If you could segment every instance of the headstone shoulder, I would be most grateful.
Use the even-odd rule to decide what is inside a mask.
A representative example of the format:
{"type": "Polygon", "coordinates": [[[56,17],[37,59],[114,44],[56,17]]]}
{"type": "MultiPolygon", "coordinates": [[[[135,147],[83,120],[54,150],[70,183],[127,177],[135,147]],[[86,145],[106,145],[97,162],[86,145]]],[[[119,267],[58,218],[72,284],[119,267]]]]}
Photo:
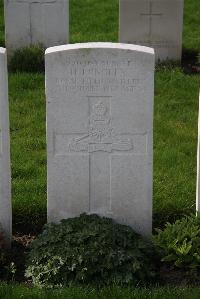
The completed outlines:
{"type": "Polygon", "coordinates": [[[153,48],[144,46],[131,44],[119,43],[99,42],[91,42],[89,43],[80,43],[64,45],[52,47],[47,48],[45,52],[46,55],[52,53],[60,52],[64,51],[80,49],[117,49],[135,51],[147,53],[154,55],[154,50],[153,48]]]}

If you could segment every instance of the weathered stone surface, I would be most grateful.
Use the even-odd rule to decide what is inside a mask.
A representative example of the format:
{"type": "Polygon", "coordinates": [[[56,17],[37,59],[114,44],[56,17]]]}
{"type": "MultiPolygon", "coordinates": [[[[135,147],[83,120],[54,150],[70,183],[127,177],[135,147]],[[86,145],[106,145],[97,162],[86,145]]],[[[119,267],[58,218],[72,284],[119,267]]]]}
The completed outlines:
{"type": "Polygon", "coordinates": [[[6,39],[6,46],[9,54],[16,50],[16,49],[32,45],[42,44],[45,48],[58,45],[65,44],[68,42],[69,34],[69,0],[4,0],[5,6],[5,17],[6,39]]]}
{"type": "Polygon", "coordinates": [[[11,197],[11,183],[10,162],[10,149],[9,126],[9,119],[8,96],[7,73],[7,64],[6,51],[4,48],[0,48],[0,225],[2,228],[8,244],[9,245],[11,240],[12,230],[12,220],[11,197]]]}
{"type": "Polygon", "coordinates": [[[156,59],[162,61],[167,60],[180,60],[182,52],[182,38],[183,16],[183,12],[184,0],[120,0],[120,31],[119,36],[120,42],[130,43],[152,47],[155,49],[156,59]]]}
{"type": "Polygon", "coordinates": [[[197,155],[197,174],[196,191],[196,208],[197,212],[200,212],[200,94],[199,97],[199,109],[198,126],[198,138],[197,155]]]}
{"type": "Polygon", "coordinates": [[[152,137],[153,115],[154,79],[154,49],[134,45],[103,43],[87,43],[49,48],[46,52],[46,79],[48,158],[48,221],[58,221],[63,218],[74,217],[84,212],[97,214],[113,218],[120,223],[131,225],[138,232],[144,235],[150,235],[152,227],[152,137]]]}

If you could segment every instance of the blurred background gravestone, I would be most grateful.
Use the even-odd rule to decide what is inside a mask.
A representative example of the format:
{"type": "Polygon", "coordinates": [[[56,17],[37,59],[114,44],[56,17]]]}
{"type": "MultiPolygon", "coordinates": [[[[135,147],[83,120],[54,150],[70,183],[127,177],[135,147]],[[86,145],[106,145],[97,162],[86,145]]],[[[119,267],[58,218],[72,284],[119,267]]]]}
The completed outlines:
{"type": "Polygon", "coordinates": [[[181,61],[182,49],[182,40],[183,18],[183,12],[184,0],[120,0],[120,29],[119,36],[120,42],[148,46],[154,48],[157,61],[174,60],[181,61]]]}
{"type": "Polygon", "coordinates": [[[6,35],[6,45],[9,56],[14,50],[33,45],[40,45],[45,48],[68,43],[69,35],[69,0],[4,0],[5,27],[6,35]]]}

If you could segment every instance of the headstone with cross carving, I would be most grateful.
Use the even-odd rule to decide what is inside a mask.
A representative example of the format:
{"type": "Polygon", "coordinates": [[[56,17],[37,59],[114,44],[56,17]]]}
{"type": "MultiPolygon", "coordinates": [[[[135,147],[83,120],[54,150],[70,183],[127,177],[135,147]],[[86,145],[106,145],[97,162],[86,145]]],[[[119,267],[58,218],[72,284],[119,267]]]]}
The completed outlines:
{"type": "Polygon", "coordinates": [[[6,51],[4,48],[0,48],[0,238],[1,236],[1,229],[3,229],[3,233],[6,240],[7,245],[9,245],[11,240],[12,230],[12,222],[11,199],[11,188],[10,183],[11,185],[10,162],[10,155],[9,132],[9,127],[8,104],[8,94],[7,71],[7,64],[6,51]]]}
{"type": "Polygon", "coordinates": [[[97,214],[113,218],[118,222],[132,226],[136,231],[146,236],[150,235],[152,224],[152,143],[154,76],[154,51],[150,48],[123,44],[101,43],[88,43],[48,48],[46,52],[46,81],[47,115],[48,167],[48,221],[58,221],[63,218],[74,217],[84,212],[97,214]]]}
{"type": "Polygon", "coordinates": [[[119,36],[120,42],[122,42],[147,46],[154,48],[157,61],[174,60],[178,61],[181,59],[182,49],[182,38],[183,16],[183,12],[184,0],[120,0],[120,25],[119,36]]]}
{"type": "Polygon", "coordinates": [[[68,43],[69,33],[69,0],[4,0],[5,4],[4,6],[5,16],[6,41],[6,45],[9,55],[13,53],[14,50],[33,45],[43,45],[45,48],[68,43]]]}

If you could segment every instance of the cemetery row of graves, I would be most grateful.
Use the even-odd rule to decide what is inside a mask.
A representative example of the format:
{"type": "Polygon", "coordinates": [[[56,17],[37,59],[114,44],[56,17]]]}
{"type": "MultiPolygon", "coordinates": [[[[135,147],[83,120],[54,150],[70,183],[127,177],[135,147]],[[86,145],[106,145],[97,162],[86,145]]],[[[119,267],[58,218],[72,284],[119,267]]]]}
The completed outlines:
{"type": "MultiPolygon", "coordinates": [[[[161,284],[178,285],[200,285],[200,218],[196,213],[200,206],[198,173],[199,153],[197,153],[199,84],[199,41],[196,28],[200,12],[195,0],[164,0],[141,1],[135,0],[86,1],[47,0],[43,1],[5,0],[0,2],[3,36],[0,51],[0,171],[0,279],[27,282],[40,287],[59,287],[74,284],[80,286],[101,287],[116,285],[131,287],[161,284]],[[86,12],[88,17],[85,30],[84,25],[86,12]],[[106,21],[106,26],[102,28],[102,20],[106,21]],[[102,35],[92,35],[99,30],[102,35]],[[97,10],[100,18],[93,13],[97,10]]],[[[179,290],[175,290],[174,297],[178,294],[179,290]]]]}

